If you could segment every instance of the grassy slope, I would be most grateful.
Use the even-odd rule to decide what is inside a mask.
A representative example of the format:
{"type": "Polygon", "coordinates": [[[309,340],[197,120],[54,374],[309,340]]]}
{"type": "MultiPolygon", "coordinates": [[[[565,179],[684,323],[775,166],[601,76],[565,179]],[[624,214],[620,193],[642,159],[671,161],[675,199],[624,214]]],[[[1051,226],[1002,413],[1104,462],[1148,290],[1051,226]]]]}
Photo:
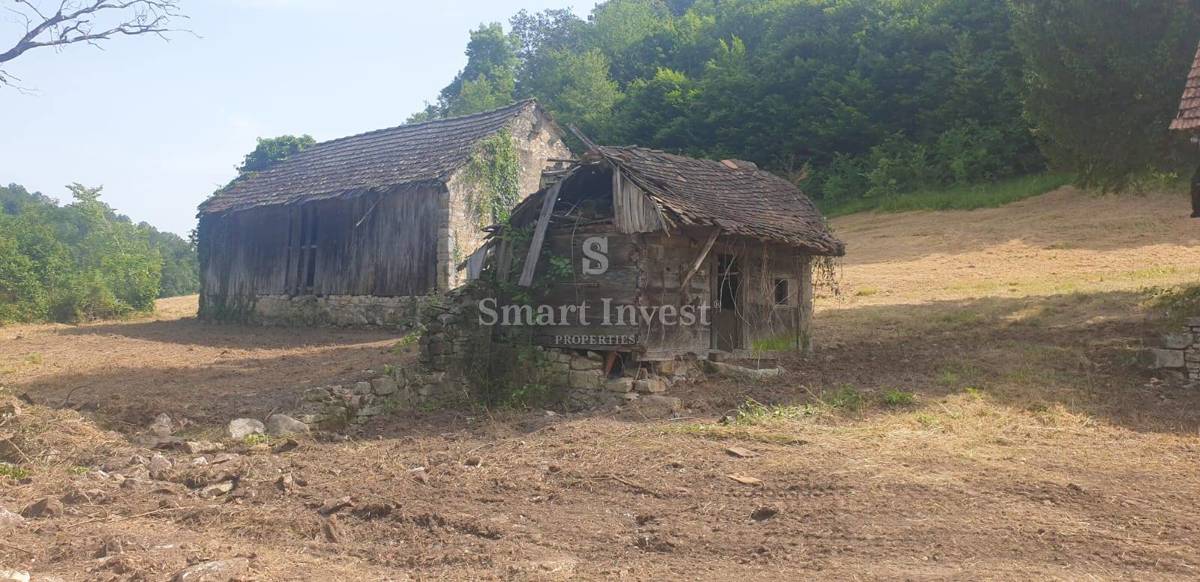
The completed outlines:
{"type": "Polygon", "coordinates": [[[1066,174],[1039,174],[1005,180],[990,184],[959,186],[945,189],[916,192],[885,199],[867,200],[856,200],[839,203],[822,204],[822,208],[828,217],[835,217],[873,210],[888,213],[921,210],[970,210],[982,208],[993,208],[1049,192],[1069,184],[1073,178],[1066,174]]]}

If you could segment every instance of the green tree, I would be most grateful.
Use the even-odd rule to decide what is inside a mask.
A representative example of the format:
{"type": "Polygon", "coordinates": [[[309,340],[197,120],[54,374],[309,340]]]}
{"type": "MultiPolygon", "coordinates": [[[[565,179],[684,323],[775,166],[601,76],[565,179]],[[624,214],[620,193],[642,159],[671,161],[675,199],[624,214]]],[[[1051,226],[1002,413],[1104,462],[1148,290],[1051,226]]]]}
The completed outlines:
{"type": "Polygon", "coordinates": [[[171,273],[173,292],[186,293],[195,292],[195,254],[187,243],[175,235],[160,232],[145,224],[134,225],[127,217],[118,214],[100,200],[101,189],[72,184],[68,188],[74,199],[70,205],[60,206],[49,198],[14,185],[0,189],[0,322],[50,319],[66,322],[112,317],[152,310],[154,299],[164,294],[164,273],[171,273]]]}
{"type": "Polygon", "coordinates": [[[444,116],[461,116],[502,106],[512,102],[516,84],[516,77],[519,60],[517,55],[519,40],[505,33],[500,23],[490,23],[472,31],[466,51],[468,61],[466,66],[440,94],[440,114],[444,116]]]}
{"type": "Polygon", "coordinates": [[[1026,109],[1046,153],[1055,165],[1078,173],[1084,185],[1112,189],[1123,188],[1133,175],[1163,166],[1170,159],[1176,139],[1168,131],[1200,34],[1200,8],[1193,2],[1174,0],[1013,0],[1015,15],[1014,38],[1027,63],[1026,109]]]}
{"type": "Polygon", "coordinates": [[[45,318],[48,308],[48,300],[46,288],[37,275],[38,265],[21,251],[19,242],[12,234],[16,222],[13,218],[0,214],[0,323],[36,321],[45,318]]]}
{"type": "Polygon", "coordinates": [[[572,123],[579,125],[582,130],[603,139],[609,129],[609,122],[614,107],[619,103],[623,96],[617,83],[609,77],[609,60],[601,51],[594,49],[582,53],[563,50],[552,51],[544,55],[544,69],[538,77],[532,79],[522,88],[529,95],[537,98],[564,124],[572,123]]]}
{"type": "Polygon", "coordinates": [[[242,164],[237,167],[239,175],[264,170],[272,165],[312,146],[317,142],[309,135],[305,134],[301,136],[285,135],[272,138],[258,138],[256,148],[244,157],[242,164]]]}
{"type": "Polygon", "coordinates": [[[615,120],[610,134],[612,138],[621,143],[648,143],[663,148],[682,151],[696,148],[699,141],[693,133],[694,123],[691,116],[700,95],[694,83],[682,72],[664,68],[658,71],[652,79],[638,79],[631,83],[627,89],[625,98],[614,111],[615,120]]]}
{"type": "MultiPolygon", "coordinates": [[[[567,11],[520,12],[510,20],[516,57],[516,97],[537,97],[563,124],[576,123],[597,141],[636,144],[707,156],[742,158],[805,182],[809,193],[834,197],[888,196],[908,189],[982,181],[1045,169],[1022,105],[1025,63],[1012,40],[1013,15],[1009,0],[611,0],[599,3],[586,21],[567,11]]],[[[461,73],[449,94],[467,93],[470,103],[502,102],[486,84],[465,92],[461,73]]],[[[493,27],[489,37],[499,39],[504,34],[493,27]]]]}

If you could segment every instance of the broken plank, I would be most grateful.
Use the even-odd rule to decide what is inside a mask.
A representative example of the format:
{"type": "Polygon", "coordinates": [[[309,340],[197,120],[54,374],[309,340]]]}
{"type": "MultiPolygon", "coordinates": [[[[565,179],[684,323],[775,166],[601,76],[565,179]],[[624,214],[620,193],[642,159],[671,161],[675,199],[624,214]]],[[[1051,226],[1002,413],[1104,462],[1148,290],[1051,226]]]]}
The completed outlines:
{"type": "Polygon", "coordinates": [[[682,281],[680,287],[685,293],[691,280],[698,271],[707,257],[721,233],[720,229],[714,229],[705,243],[702,250],[698,256],[682,281]]]}
{"type": "Polygon", "coordinates": [[[559,181],[547,192],[541,212],[518,284],[523,287],[530,287],[532,283],[545,238],[547,229],[563,183],[559,181]]]}

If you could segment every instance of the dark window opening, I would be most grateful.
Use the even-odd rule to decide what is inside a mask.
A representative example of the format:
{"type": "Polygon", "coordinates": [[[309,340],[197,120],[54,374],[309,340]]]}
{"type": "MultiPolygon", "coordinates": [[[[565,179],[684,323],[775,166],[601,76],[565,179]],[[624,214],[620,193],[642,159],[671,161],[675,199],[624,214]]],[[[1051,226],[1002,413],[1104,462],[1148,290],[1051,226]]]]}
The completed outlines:
{"type": "Polygon", "coordinates": [[[790,283],[788,279],[776,279],[774,289],[775,306],[787,306],[791,304],[790,283]]]}
{"type": "Polygon", "coordinates": [[[737,298],[740,288],[740,275],[736,257],[729,255],[719,255],[718,260],[718,305],[721,310],[737,310],[737,298]]]}

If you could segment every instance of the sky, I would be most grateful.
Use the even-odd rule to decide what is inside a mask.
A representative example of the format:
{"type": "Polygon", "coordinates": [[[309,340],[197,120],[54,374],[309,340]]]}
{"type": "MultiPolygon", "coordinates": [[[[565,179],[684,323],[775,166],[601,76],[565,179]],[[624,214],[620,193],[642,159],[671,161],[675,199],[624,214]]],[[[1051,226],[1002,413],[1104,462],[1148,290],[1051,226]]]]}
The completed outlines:
{"type": "MultiPolygon", "coordinates": [[[[195,225],[196,205],[235,176],[234,168],[255,146],[255,138],[307,133],[320,141],[402,124],[409,115],[423,108],[466,62],[464,52],[470,30],[485,22],[502,22],[521,9],[571,8],[584,17],[596,0],[180,0],[189,20],[179,23],[196,34],[174,33],[168,43],[153,37],[116,38],[99,49],[86,46],[33,50],[4,66],[26,91],[0,87],[0,184],[14,183],[69,202],[65,186],[73,182],[104,187],[102,200],[133,219],[185,236],[195,225]]],[[[0,51],[10,48],[25,25],[0,10],[0,51]]]]}

